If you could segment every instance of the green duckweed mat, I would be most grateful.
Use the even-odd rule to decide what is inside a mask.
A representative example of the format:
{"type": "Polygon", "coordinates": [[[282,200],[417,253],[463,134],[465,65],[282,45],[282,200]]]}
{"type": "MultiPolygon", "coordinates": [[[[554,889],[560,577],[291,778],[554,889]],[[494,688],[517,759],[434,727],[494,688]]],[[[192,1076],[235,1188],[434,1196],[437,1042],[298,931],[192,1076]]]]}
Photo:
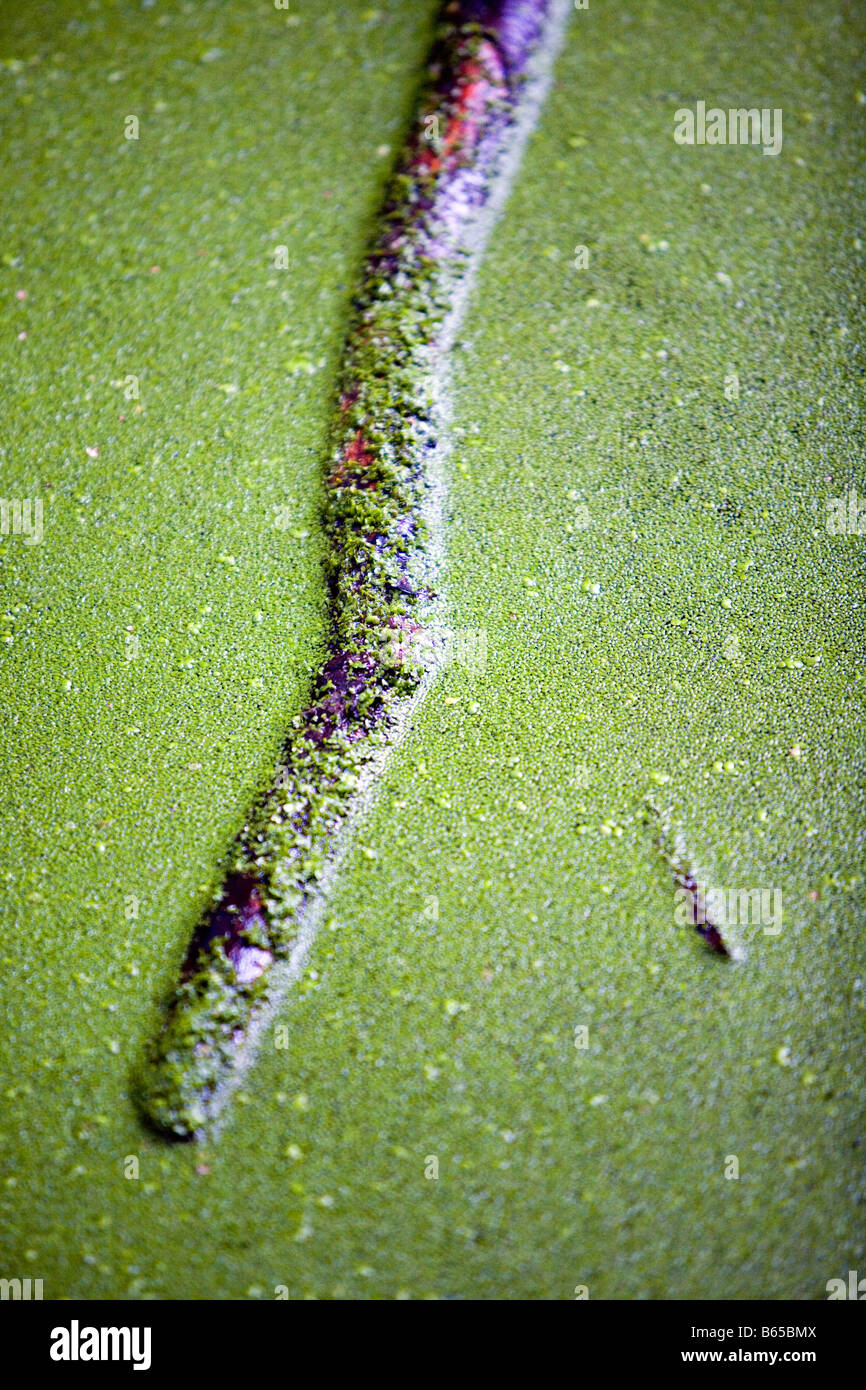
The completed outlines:
{"type": "Polygon", "coordinates": [[[529,1298],[819,1298],[863,1258],[864,537],[828,530],[829,503],[866,489],[862,459],[863,22],[854,4],[599,3],[572,15],[554,86],[478,278],[454,358],[455,420],[446,534],[449,619],[472,658],[451,664],[421,708],[351,846],[306,970],[230,1106],[218,1138],[173,1148],[140,1127],[129,1084],[226,851],[305,697],[325,639],[319,476],[349,297],[429,45],[432,4],[254,6],[32,2],[0,5],[2,497],[44,499],[43,541],[1,538],[3,1047],[0,1188],[3,1272],[43,1278],[46,1298],[529,1298]],[[782,895],[779,920],[732,928],[745,959],[717,960],[676,917],[675,887],[641,812],[650,795],[710,885],[782,895]],[[784,149],[676,145],[673,113],[697,103],[783,110],[784,149]]]}

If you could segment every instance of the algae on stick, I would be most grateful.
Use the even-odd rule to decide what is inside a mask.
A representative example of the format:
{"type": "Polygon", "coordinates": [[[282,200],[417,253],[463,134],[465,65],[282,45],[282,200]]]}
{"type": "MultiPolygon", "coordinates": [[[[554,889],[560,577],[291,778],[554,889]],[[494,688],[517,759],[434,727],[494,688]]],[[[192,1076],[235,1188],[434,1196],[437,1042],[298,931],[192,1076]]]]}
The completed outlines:
{"type": "Polygon", "coordinates": [[[467,0],[444,5],[429,63],[429,74],[403,157],[386,193],[377,240],[365,266],[344,353],[324,507],[331,630],[328,657],[313,684],[313,703],[294,720],[277,783],[246,827],[218,901],[192,939],[178,990],[140,1080],[140,1099],[149,1122],[168,1133],[190,1138],[222,1105],[231,1076],[246,1058],[277,959],[298,958],[299,933],[334,854],[336,837],[356,802],[360,777],[395,736],[429,660],[428,634],[435,577],[429,552],[430,496],[438,486],[436,457],[442,432],[440,382],[482,213],[520,134],[519,116],[539,94],[527,81],[540,50],[553,42],[564,8],[551,0],[467,0]]]}

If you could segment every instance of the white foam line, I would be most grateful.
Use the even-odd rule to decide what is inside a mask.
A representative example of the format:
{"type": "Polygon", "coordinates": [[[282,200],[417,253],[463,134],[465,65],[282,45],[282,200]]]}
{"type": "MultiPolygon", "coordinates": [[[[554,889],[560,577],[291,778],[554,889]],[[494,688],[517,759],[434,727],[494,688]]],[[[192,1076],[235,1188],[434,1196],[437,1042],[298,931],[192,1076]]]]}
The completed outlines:
{"type": "MultiPolygon", "coordinates": [[[[532,56],[519,97],[517,113],[510,130],[508,142],[492,176],[492,191],[469,230],[469,261],[454,291],[452,307],[446,319],[438,348],[431,355],[429,384],[441,427],[428,466],[428,486],[422,510],[430,539],[427,558],[434,583],[445,565],[444,527],[447,486],[445,464],[452,447],[453,403],[449,354],[465,311],[492,228],[505,205],[522,160],[523,153],[552,83],[554,64],[562,43],[570,10],[569,0],[554,0],[545,35],[532,56]]],[[[372,754],[360,772],[360,784],[350,812],[343,821],[314,896],[297,914],[299,929],[287,961],[277,961],[268,972],[268,997],[255,1014],[239,1048],[236,1063],[211,1095],[207,1107],[214,1115],[194,1136],[200,1141],[209,1133],[214,1139],[222,1132],[227,1114],[226,1102],[241,1083],[257,1055],[263,1035],[281,1011],[291,985],[300,978],[325,913],[331,885],[348,852],[360,824],[371,807],[376,785],[406,736],[412,718],[438,676],[438,663],[430,663],[412,696],[393,702],[387,743],[372,754]]],[[[447,601],[439,597],[434,610],[441,618],[447,611],[447,601]]]]}

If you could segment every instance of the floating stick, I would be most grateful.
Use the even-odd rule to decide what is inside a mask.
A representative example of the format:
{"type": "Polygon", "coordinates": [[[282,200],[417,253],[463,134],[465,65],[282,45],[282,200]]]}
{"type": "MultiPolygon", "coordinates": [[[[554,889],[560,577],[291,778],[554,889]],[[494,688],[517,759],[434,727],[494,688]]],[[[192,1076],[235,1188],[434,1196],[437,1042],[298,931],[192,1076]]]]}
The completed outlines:
{"type": "Polygon", "coordinates": [[[455,0],[444,4],[428,66],[428,80],[401,160],[388,188],[375,241],[362,272],[341,368],[322,519],[328,543],[329,652],[313,684],[311,705],[293,720],[278,776],[239,835],[219,898],[192,938],[176,993],[139,1081],[140,1102],[150,1124],[172,1136],[195,1138],[217,1114],[253,1049],[255,1037],[287,982],[298,975],[310,944],[325,877],[335,862],[346,825],[436,666],[435,613],[441,451],[445,424],[441,384],[449,348],[483,238],[542,99],[549,63],[568,10],[564,0],[455,0]]]}

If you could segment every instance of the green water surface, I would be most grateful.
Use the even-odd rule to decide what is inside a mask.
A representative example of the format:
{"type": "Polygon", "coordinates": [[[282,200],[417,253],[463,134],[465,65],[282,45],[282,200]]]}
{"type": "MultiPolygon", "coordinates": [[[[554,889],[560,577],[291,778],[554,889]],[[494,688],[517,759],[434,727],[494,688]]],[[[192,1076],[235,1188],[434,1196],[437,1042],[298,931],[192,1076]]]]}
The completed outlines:
{"type": "Polygon", "coordinates": [[[864,537],[827,532],[827,501],[865,488],[862,402],[863,21],[853,3],[593,2],[572,16],[553,90],[484,263],[455,355],[456,412],[447,527],[449,622],[486,638],[486,670],[452,665],[423,704],[349,853],[305,973],[268,1036],[216,1140],[174,1148],[141,1129],[129,1081],[250,798],[270,776],[288,720],[301,708],[325,633],[317,504],[328,417],[349,298],[428,46],[433,5],[154,3],[0,4],[2,497],[44,499],[44,540],[0,540],[3,692],[1,1274],[44,1279],[45,1297],[124,1298],[437,1298],[678,1298],[816,1298],[865,1258],[863,1146],[864,537]],[[640,813],[651,795],[711,884],[782,892],[781,931],[738,927],[745,960],[722,962],[675,920],[674,886],[640,813]],[[674,144],[674,111],[697,103],[783,109],[783,151],[674,144]]]}

